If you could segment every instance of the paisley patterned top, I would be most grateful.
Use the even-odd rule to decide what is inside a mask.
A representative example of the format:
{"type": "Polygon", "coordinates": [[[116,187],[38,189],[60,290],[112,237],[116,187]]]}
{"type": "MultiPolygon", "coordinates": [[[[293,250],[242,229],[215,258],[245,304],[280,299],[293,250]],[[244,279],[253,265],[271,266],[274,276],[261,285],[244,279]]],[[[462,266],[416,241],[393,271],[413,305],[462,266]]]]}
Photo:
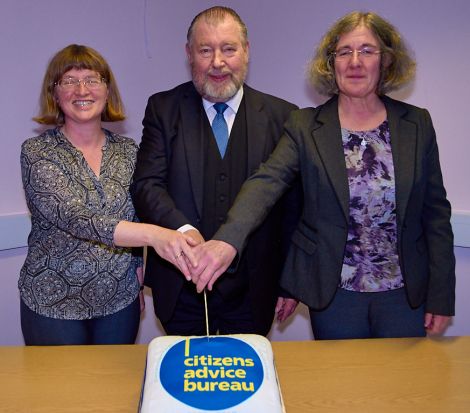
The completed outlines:
{"type": "Polygon", "coordinates": [[[126,307],[135,300],[139,292],[139,285],[136,275],[136,268],[142,265],[140,257],[134,256],[131,248],[122,248],[113,246],[113,236],[116,225],[122,220],[134,221],[135,214],[128,188],[130,184],[136,159],[137,145],[133,140],[104,130],[106,138],[99,179],[91,170],[81,152],[68,141],[58,128],[48,130],[39,136],[27,140],[22,144],[21,159],[22,177],[27,202],[31,215],[32,227],[28,240],[28,253],[20,274],[19,285],[21,299],[32,310],[44,316],[61,319],[77,320],[94,318],[112,314],[126,307]]]}
{"type": "Polygon", "coordinates": [[[375,129],[367,131],[353,131],[342,129],[342,138],[349,184],[350,200],[349,204],[350,216],[348,235],[342,270],[340,288],[360,292],[376,292],[397,289],[404,286],[403,279],[399,265],[397,242],[394,167],[393,162],[390,140],[389,122],[385,121],[375,129]]]}

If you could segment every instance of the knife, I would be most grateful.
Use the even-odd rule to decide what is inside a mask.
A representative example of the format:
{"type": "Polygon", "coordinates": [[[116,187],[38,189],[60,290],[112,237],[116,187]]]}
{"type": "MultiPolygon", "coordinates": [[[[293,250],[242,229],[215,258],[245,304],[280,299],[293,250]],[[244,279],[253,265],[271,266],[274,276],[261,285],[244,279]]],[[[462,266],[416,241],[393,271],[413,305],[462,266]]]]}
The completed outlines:
{"type": "Polygon", "coordinates": [[[209,327],[208,314],[207,297],[206,290],[205,288],[203,292],[204,294],[204,299],[205,313],[206,331],[206,335],[209,342],[209,327]]]}

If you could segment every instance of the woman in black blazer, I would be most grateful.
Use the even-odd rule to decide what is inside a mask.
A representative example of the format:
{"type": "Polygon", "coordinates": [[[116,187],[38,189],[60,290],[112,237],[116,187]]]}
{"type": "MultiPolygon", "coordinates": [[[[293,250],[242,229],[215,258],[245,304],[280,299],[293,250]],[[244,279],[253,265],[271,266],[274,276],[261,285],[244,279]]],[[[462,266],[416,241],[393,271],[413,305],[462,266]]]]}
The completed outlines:
{"type": "Polygon", "coordinates": [[[267,212],[296,176],[300,174],[304,192],[303,214],[293,238],[281,281],[283,288],[309,306],[313,332],[317,339],[423,336],[427,333],[443,333],[454,313],[455,289],[455,260],[453,252],[453,236],[450,222],[451,210],[443,184],[434,129],[428,111],[385,97],[386,93],[403,85],[414,76],[415,66],[395,28],[375,13],[352,12],[336,22],[321,41],[311,65],[311,80],[318,92],[333,97],[316,109],[309,108],[293,112],[285,127],[285,132],[272,156],[243,186],[226,222],[215,235],[215,239],[199,250],[199,264],[192,277],[200,290],[207,284],[211,287],[223,269],[242,251],[247,236],[263,219],[267,212]]]}

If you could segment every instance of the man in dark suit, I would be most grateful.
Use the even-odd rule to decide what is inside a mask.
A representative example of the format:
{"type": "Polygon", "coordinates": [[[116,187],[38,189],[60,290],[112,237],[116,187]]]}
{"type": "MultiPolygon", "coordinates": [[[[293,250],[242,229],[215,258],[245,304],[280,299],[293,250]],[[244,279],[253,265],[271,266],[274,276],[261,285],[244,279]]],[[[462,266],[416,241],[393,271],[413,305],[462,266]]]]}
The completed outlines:
{"type": "MultiPolygon", "coordinates": [[[[249,58],[249,48],[246,26],[234,11],[225,7],[214,7],[197,14],[188,31],[186,50],[192,73],[192,80],[168,91],[155,94],[149,99],[143,123],[144,129],[131,191],[136,210],[141,221],[179,230],[189,235],[198,243],[211,238],[222,223],[242,184],[270,154],[281,136],[283,124],[295,106],[278,98],[257,91],[244,84],[249,58]]],[[[284,298],[279,290],[278,282],[289,239],[297,221],[300,202],[296,191],[290,191],[285,198],[269,215],[266,221],[250,239],[236,272],[225,275],[208,295],[210,334],[255,333],[265,335],[270,331],[275,309],[281,322],[294,311],[297,301],[291,298],[284,298]]],[[[156,315],[169,335],[205,335],[205,317],[203,296],[197,292],[193,284],[185,280],[175,267],[158,257],[153,250],[148,250],[145,282],[152,290],[156,315]]],[[[182,254],[178,259],[186,259],[182,254]]]]}

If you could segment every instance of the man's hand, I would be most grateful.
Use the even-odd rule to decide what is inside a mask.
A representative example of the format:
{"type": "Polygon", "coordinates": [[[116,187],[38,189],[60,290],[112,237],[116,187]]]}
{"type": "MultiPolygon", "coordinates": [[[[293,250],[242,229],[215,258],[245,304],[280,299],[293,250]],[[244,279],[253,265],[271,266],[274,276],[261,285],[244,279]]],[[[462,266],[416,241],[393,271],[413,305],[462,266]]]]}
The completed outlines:
{"type": "MultiPolygon", "coordinates": [[[[191,237],[194,242],[195,243],[190,246],[194,247],[202,244],[206,241],[205,240],[202,235],[198,230],[194,229],[189,230],[182,232],[187,236],[191,237]]],[[[193,265],[189,258],[185,255],[182,256],[186,262],[186,265],[189,270],[190,274],[191,273],[193,266],[193,265]]],[[[187,278],[189,282],[190,279],[187,278]]]]}
{"type": "Polygon", "coordinates": [[[203,237],[199,231],[195,229],[191,229],[184,232],[185,235],[189,235],[195,242],[194,246],[195,245],[198,245],[204,243],[205,241],[203,237]]]}
{"type": "Polygon", "coordinates": [[[207,285],[208,290],[212,290],[214,284],[218,277],[224,273],[233,260],[237,253],[236,249],[231,245],[223,241],[211,240],[197,246],[193,250],[197,262],[197,266],[193,266],[191,273],[191,278],[196,286],[198,292],[202,292],[207,285]]]}
{"type": "Polygon", "coordinates": [[[424,325],[428,334],[433,335],[439,335],[443,333],[446,329],[450,323],[452,317],[449,316],[437,315],[430,313],[425,313],[425,320],[424,325]]]}
{"type": "Polygon", "coordinates": [[[298,304],[298,300],[290,298],[278,297],[277,303],[275,308],[275,312],[277,315],[276,319],[280,322],[282,322],[292,315],[296,308],[298,304]]]}

